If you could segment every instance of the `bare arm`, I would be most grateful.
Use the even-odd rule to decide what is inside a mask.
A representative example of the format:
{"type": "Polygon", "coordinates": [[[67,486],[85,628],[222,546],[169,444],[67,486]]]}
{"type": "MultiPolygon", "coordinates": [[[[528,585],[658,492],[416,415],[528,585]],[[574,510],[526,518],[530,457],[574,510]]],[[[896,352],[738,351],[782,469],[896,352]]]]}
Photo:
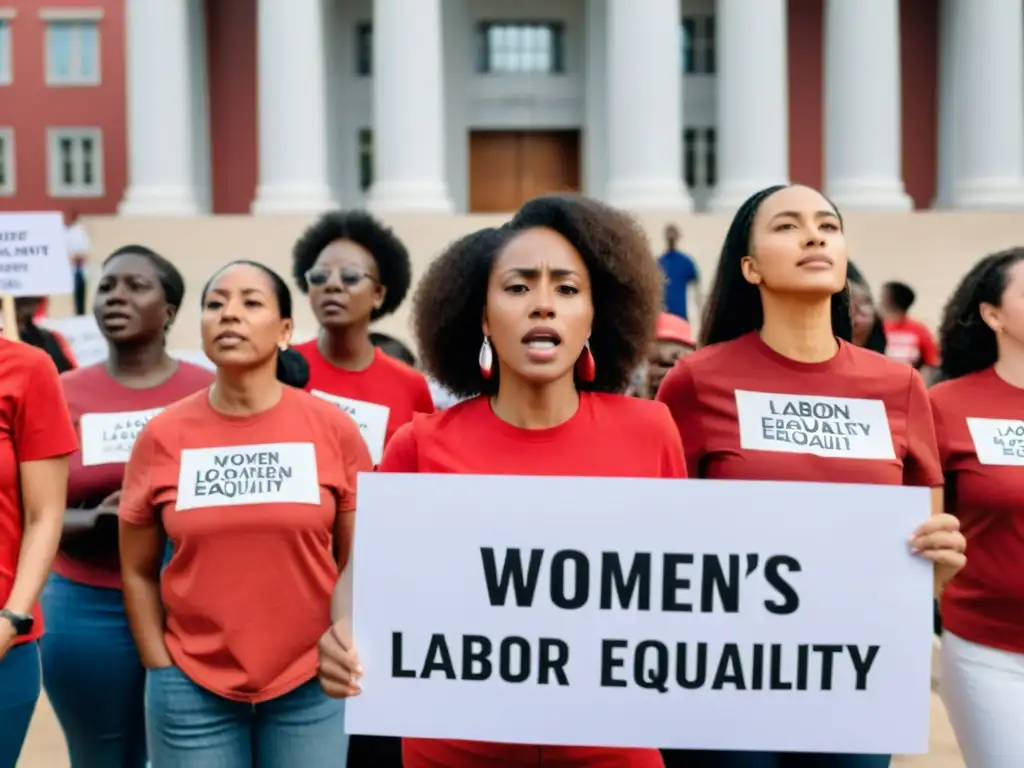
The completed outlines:
{"type": "Polygon", "coordinates": [[[48,576],[60,542],[63,516],[66,505],[66,494],[68,471],[68,457],[59,457],[21,463],[19,467],[24,517],[24,530],[17,569],[12,590],[5,607],[16,613],[26,614],[31,612],[37,601],[48,576]]]}
{"type": "Polygon", "coordinates": [[[137,525],[123,520],[119,520],[119,542],[124,601],[131,631],[144,666],[151,669],[171,666],[173,662],[166,648],[164,640],[164,612],[160,595],[159,574],[163,549],[163,537],[159,525],[137,525]]]}

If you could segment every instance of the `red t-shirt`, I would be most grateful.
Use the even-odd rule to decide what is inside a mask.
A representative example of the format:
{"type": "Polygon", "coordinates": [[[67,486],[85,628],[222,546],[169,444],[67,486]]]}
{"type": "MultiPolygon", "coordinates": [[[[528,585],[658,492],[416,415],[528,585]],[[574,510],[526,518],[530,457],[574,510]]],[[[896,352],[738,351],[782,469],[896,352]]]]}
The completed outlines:
{"type": "Polygon", "coordinates": [[[434,413],[435,408],[429,386],[423,374],[376,348],[373,362],[366,368],[360,371],[345,370],[329,362],[318,349],[317,339],[293,347],[309,362],[310,379],[306,389],[339,405],[355,419],[368,443],[373,461],[379,463],[384,446],[401,426],[411,420],[414,413],[434,413]],[[374,432],[374,413],[380,406],[386,408],[388,413],[379,412],[387,424],[383,442],[374,432]],[[332,397],[345,399],[340,402],[332,397]],[[368,409],[364,404],[372,404],[368,409]]]}
{"type": "Polygon", "coordinates": [[[920,363],[931,368],[939,365],[939,352],[934,338],[927,326],[909,317],[905,317],[901,320],[885,322],[884,327],[887,341],[886,352],[887,356],[902,363],[913,365],[920,363]]]}
{"type": "Polygon", "coordinates": [[[330,625],[330,600],[339,572],[334,538],[338,516],[356,511],[356,473],[372,469],[365,445],[353,421],[330,404],[295,389],[285,388],[279,403],[262,413],[236,418],[213,410],[205,389],[175,403],[151,419],[138,436],[125,472],[119,515],[125,521],[143,526],[161,522],[173,550],[161,573],[161,593],[166,615],[165,643],[174,662],[193,682],[227,699],[255,703],[279,697],[316,676],[318,639],[330,625]]]}
{"type": "Polygon", "coordinates": [[[936,385],[930,392],[941,456],[946,476],[946,509],[957,516],[968,542],[967,566],[944,589],[941,608],[944,627],[969,641],[1016,653],[1024,653],[1024,419],[1024,391],[1001,380],[992,368],[936,385]]]}
{"type": "Polygon", "coordinates": [[[733,341],[709,346],[681,359],[665,378],[656,398],[668,404],[683,440],[690,475],[703,478],[855,483],[941,487],[943,480],[926,388],[918,372],[868,350],[843,342],[834,358],[820,363],[799,363],[774,352],[755,332],[733,341]]]}
{"type": "MultiPolygon", "coordinates": [[[[20,482],[19,463],[44,460],[69,455],[77,449],[77,440],[64,398],[55,364],[45,351],[28,345],[0,338],[0,460],[0,608],[9,600],[18,564],[24,526],[20,482]]],[[[25,642],[38,639],[43,633],[42,615],[38,605],[33,610],[35,621],[32,633],[16,641],[25,642]]]]}
{"type": "MultiPolygon", "coordinates": [[[[566,422],[550,429],[526,430],[501,421],[492,411],[488,397],[480,397],[465,401],[435,415],[418,417],[399,431],[389,445],[378,471],[405,473],[457,473],[470,474],[680,478],[686,476],[682,447],[667,410],[658,403],[615,395],[583,393],[576,413],[566,422]]],[[[619,768],[659,768],[663,763],[658,750],[522,745],[449,740],[403,739],[404,768],[480,768],[496,766],[604,766],[619,768]]]]}
{"type": "MultiPolygon", "coordinates": [[[[103,363],[67,372],[60,377],[71,416],[78,432],[81,450],[72,455],[69,462],[68,507],[95,508],[108,496],[121,488],[125,465],[135,439],[147,421],[166,406],[209,385],[214,377],[212,372],[190,363],[180,362],[177,369],[166,381],[155,387],[144,389],[128,388],[111,376],[103,363]]],[[[73,541],[59,551],[53,571],[74,581],[96,587],[121,589],[121,580],[115,528],[111,531],[100,528],[78,545],[73,541]]]]}

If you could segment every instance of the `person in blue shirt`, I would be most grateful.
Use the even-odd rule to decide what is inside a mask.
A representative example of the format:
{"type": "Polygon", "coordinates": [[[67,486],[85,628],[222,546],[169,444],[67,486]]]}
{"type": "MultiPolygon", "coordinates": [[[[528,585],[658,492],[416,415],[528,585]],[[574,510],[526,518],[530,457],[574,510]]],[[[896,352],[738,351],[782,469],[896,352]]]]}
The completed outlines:
{"type": "Polygon", "coordinates": [[[675,225],[670,224],[665,229],[666,251],[659,259],[659,265],[666,279],[664,294],[665,311],[688,320],[688,298],[691,285],[693,286],[696,311],[700,312],[700,276],[695,262],[691,256],[677,249],[680,236],[679,228],[675,225]]]}

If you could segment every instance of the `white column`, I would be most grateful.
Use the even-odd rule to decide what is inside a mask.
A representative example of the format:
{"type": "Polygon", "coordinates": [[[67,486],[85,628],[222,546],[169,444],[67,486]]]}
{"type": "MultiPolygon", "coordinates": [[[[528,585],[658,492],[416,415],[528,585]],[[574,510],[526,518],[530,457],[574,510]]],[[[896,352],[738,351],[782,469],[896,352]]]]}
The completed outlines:
{"type": "Polygon", "coordinates": [[[899,29],[899,0],[827,0],[825,19],[825,99],[826,187],[828,195],[842,208],[906,211],[914,206],[906,192],[902,177],[901,136],[901,75],[899,29]]]}
{"type": "Polygon", "coordinates": [[[128,186],[118,212],[126,216],[164,215],[189,216],[200,214],[195,168],[197,143],[193,90],[201,84],[193,83],[192,56],[205,55],[205,48],[192,50],[191,14],[202,11],[195,2],[154,2],[150,0],[128,0],[126,5],[127,23],[127,58],[128,186]]]}
{"type": "Polygon", "coordinates": [[[258,108],[259,180],[255,199],[251,207],[253,214],[315,213],[335,206],[329,183],[327,140],[327,118],[325,37],[323,0],[258,0],[258,108]]]}
{"type": "Polygon", "coordinates": [[[454,210],[445,175],[445,137],[441,0],[374,0],[373,65],[374,182],[368,194],[368,207],[379,212],[407,212],[446,213],[454,210]]]}
{"type": "Polygon", "coordinates": [[[682,182],[682,136],[683,132],[681,38],[681,12],[679,0],[608,0],[607,34],[608,120],[608,168],[606,195],[609,204],[636,210],[661,210],[682,213],[692,211],[692,201],[682,182]]]}
{"type": "Polygon", "coordinates": [[[716,42],[718,54],[717,103],[718,183],[709,207],[716,211],[734,211],[752,193],[772,185],[789,183],[787,27],[785,0],[716,0],[716,42]]]}
{"type": "Polygon", "coordinates": [[[954,32],[959,64],[957,94],[956,156],[958,163],[953,198],[953,207],[976,209],[1024,209],[1024,56],[1024,4],[1019,0],[970,0],[951,4],[955,12],[954,32]]]}

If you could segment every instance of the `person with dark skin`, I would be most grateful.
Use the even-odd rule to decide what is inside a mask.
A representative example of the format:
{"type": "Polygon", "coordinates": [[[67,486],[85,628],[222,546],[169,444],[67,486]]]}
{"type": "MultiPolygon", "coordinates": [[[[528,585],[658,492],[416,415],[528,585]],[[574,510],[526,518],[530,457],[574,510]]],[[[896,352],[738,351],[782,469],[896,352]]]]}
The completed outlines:
{"type": "Polygon", "coordinates": [[[213,375],[198,366],[173,360],[166,352],[166,337],[186,292],[183,277],[169,261],[142,245],[129,245],[115,251],[104,261],[93,305],[95,320],[108,345],[108,360],[64,374],[61,380],[72,418],[81,435],[82,449],[73,454],[69,463],[68,502],[61,548],[41,600],[49,629],[40,644],[45,687],[67,741],[72,768],[112,765],[121,768],[143,768],[147,759],[143,706],[144,672],[127,623],[119,575],[116,515],[126,457],[116,452],[129,448],[136,424],[152,412],[209,385],[213,375]],[[108,435],[117,434],[113,446],[108,435]]]}
{"type": "MultiPolygon", "coordinates": [[[[667,412],[659,403],[620,395],[651,341],[661,301],[661,279],[644,232],[629,216],[595,201],[574,196],[547,196],[528,201],[504,227],[479,231],[456,242],[431,263],[417,290],[413,313],[417,343],[427,371],[445,388],[466,400],[438,414],[421,415],[402,428],[389,445],[378,471],[516,475],[682,477],[681,447],[667,412]]],[[[660,768],[663,762],[657,749],[566,747],[404,738],[404,768],[480,768],[525,766],[660,768]]],[[[320,682],[329,695],[341,698],[359,694],[360,665],[348,631],[350,575],[347,571],[338,584],[332,618],[336,622],[320,642],[320,682]]]]}
{"type": "Polygon", "coordinates": [[[849,287],[852,322],[852,343],[884,355],[886,347],[886,339],[883,321],[876,308],[870,288],[862,273],[850,262],[847,269],[847,278],[849,287]]]}
{"type": "Polygon", "coordinates": [[[42,327],[36,324],[43,299],[39,297],[17,297],[14,301],[20,341],[43,350],[49,354],[60,374],[77,368],[77,361],[68,342],[60,333],[42,327]]]}
{"type": "Polygon", "coordinates": [[[906,283],[893,281],[883,285],[879,309],[884,320],[887,339],[887,356],[913,366],[920,371],[926,381],[932,379],[940,361],[938,346],[930,329],[920,321],[910,317],[909,312],[916,300],[916,292],[906,283]]]}
{"type": "MultiPolygon", "coordinates": [[[[306,294],[320,327],[317,339],[295,346],[311,367],[307,390],[344,408],[357,422],[365,424],[371,420],[363,414],[385,411],[386,424],[381,432],[363,432],[375,462],[379,461],[385,442],[417,412],[432,413],[435,407],[424,375],[372,343],[369,330],[372,323],[396,311],[403,301],[411,283],[411,266],[408,251],[394,233],[371,215],[362,211],[339,211],[325,214],[298,239],[293,250],[293,276],[299,288],[306,294]]],[[[358,749],[363,739],[355,739],[353,749],[358,749]]]]}

